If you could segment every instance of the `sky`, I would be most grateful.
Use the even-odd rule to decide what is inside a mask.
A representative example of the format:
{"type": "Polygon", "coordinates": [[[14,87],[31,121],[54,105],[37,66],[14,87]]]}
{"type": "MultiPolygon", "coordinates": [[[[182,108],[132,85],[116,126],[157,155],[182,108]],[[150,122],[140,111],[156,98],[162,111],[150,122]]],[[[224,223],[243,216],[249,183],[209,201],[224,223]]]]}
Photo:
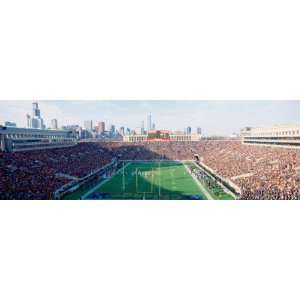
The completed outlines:
{"type": "MultiPolygon", "coordinates": [[[[201,127],[203,135],[229,135],[233,133],[238,133],[240,129],[246,126],[270,126],[278,124],[283,124],[300,122],[300,101],[125,101],[52,101],[38,101],[41,114],[46,126],[50,126],[51,119],[57,118],[59,126],[75,124],[83,126],[84,120],[93,120],[95,125],[100,121],[105,121],[107,126],[114,124],[118,128],[122,126],[134,129],[140,127],[143,120],[146,128],[148,114],[152,113],[152,119],[158,129],[181,130],[190,125],[195,133],[197,127],[201,127]]],[[[26,114],[32,114],[31,106],[33,101],[0,101],[0,125],[5,121],[16,122],[18,127],[26,127],[26,114]]]]}

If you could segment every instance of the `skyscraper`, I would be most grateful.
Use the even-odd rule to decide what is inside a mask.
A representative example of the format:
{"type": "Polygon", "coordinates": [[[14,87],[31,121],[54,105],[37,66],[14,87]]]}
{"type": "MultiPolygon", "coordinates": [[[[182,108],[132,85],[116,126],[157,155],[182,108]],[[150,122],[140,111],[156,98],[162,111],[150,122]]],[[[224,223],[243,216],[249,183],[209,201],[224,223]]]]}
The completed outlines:
{"type": "Polygon", "coordinates": [[[191,134],[192,130],[190,126],[188,126],[186,130],[187,135],[188,134],[191,134]]]}
{"type": "Polygon", "coordinates": [[[26,114],[27,124],[27,128],[31,128],[31,118],[29,114],[26,114]]]}
{"type": "Polygon", "coordinates": [[[102,135],[103,133],[104,135],[105,127],[105,122],[98,122],[98,134],[102,135]]]}
{"type": "Polygon", "coordinates": [[[119,132],[123,137],[125,134],[125,129],[122,125],[122,128],[121,126],[119,132]]]}
{"type": "Polygon", "coordinates": [[[145,130],[144,120],[143,122],[142,120],[141,125],[141,134],[144,134],[145,130]]]}
{"type": "Polygon", "coordinates": [[[115,135],[115,131],[116,131],[115,125],[111,125],[110,128],[110,132],[111,136],[114,136],[115,135]]]}
{"type": "Polygon", "coordinates": [[[93,124],[92,120],[88,120],[84,121],[84,128],[89,131],[92,131],[93,125],[93,124]]]}
{"type": "Polygon", "coordinates": [[[152,129],[152,117],[150,113],[147,118],[147,131],[153,130],[152,129]]]}
{"type": "MultiPolygon", "coordinates": [[[[40,108],[39,110],[38,104],[39,103],[36,102],[32,103],[32,117],[30,121],[30,128],[40,129],[44,129],[45,127],[43,120],[41,117],[40,108]]],[[[29,119],[27,114],[27,125],[29,125],[29,119]]]]}
{"type": "Polygon", "coordinates": [[[57,130],[58,128],[58,124],[57,119],[52,119],[51,122],[51,129],[53,129],[57,130]]]}
{"type": "Polygon", "coordinates": [[[38,103],[36,102],[34,103],[32,103],[32,114],[33,118],[36,117],[40,118],[41,114],[40,116],[40,110],[38,106],[38,103]]]}
{"type": "Polygon", "coordinates": [[[198,127],[197,130],[197,134],[200,135],[202,134],[202,131],[200,127],[198,127]]]}

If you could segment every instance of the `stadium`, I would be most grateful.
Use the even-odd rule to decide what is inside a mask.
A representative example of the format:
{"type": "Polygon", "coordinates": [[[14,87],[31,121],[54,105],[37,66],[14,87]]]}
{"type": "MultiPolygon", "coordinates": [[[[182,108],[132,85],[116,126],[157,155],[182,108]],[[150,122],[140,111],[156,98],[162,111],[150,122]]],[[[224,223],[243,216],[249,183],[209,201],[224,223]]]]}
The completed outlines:
{"type": "Polygon", "coordinates": [[[132,140],[127,136],[121,141],[76,141],[70,132],[58,132],[49,139],[49,132],[40,130],[37,138],[37,130],[0,128],[1,142],[0,163],[0,199],[108,199],[171,200],[198,200],[213,199],[217,200],[250,199],[300,199],[300,144],[299,123],[288,127],[277,127],[267,130],[242,129],[240,138],[201,138],[185,134],[185,138],[179,137],[182,135],[160,130],[148,132],[143,138],[136,134],[132,140]],[[256,136],[259,130],[260,136],[256,136]],[[45,133],[47,138],[42,137],[45,133]]]}

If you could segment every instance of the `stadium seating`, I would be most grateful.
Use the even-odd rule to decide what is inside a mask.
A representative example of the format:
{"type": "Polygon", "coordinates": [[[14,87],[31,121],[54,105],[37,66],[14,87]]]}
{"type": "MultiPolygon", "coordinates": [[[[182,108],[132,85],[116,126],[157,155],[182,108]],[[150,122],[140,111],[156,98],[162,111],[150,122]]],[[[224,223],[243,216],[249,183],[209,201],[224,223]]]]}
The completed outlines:
{"type": "Polygon", "coordinates": [[[219,175],[230,180],[240,187],[242,192],[241,199],[300,199],[300,151],[295,149],[275,148],[262,146],[244,145],[240,141],[216,140],[203,140],[198,142],[151,142],[134,144],[118,142],[102,143],[81,143],[73,147],[47,150],[12,153],[0,153],[0,199],[53,199],[53,194],[58,188],[76,178],[81,178],[106,165],[114,158],[118,157],[124,160],[150,160],[157,159],[180,160],[193,159],[196,152],[202,161],[219,175]]]}

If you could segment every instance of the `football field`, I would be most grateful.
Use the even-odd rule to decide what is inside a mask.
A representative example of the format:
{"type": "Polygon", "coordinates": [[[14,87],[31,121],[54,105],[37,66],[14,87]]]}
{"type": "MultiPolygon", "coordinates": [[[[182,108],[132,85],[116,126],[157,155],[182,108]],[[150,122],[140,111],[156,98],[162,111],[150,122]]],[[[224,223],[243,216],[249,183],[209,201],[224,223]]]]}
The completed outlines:
{"type": "Polygon", "coordinates": [[[133,162],[123,162],[123,166],[113,177],[103,181],[87,192],[81,195],[81,199],[110,199],[156,199],[160,200],[175,199],[197,199],[201,200],[207,199],[211,199],[209,192],[196,180],[191,176],[184,162],[174,161],[147,161],[139,162],[135,161],[133,162]]]}

